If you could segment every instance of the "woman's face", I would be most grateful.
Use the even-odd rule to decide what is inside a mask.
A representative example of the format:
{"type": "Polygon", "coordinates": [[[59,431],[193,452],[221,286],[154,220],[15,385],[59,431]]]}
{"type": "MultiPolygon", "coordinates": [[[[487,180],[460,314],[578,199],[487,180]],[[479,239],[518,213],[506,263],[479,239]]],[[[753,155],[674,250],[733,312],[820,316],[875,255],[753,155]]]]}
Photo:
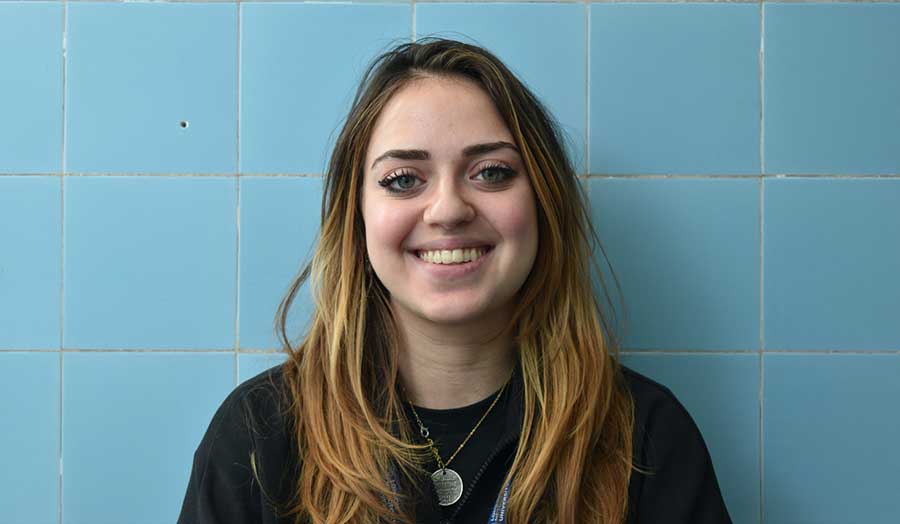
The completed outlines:
{"type": "Polygon", "coordinates": [[[368,255],[375,272],[390,294],[392,306],[400,316],[413,315],[436,323],[455,324],[492,319],[509,313],[513,298],[529,274],[535,259],[538,240],[535,201],[529,179],[511,134],[488,95],[474,81],[431,77],[409,83],[392,97],[377,120],[367,149],[361,201],[368,255]]]}

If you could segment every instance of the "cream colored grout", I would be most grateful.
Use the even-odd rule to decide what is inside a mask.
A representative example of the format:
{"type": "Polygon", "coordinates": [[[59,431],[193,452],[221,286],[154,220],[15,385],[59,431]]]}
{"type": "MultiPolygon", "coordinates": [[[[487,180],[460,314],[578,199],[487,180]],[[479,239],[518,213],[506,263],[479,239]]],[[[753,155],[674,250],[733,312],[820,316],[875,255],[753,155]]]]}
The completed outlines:
{"type": "Polygon", "coordinates": [[[769,174],[765,175],[753,174],[589,174],[585,176],[589,178],[609,179],[616,178],[657,179],[666,179],[670,178],[681,179],[746,179],[758,178],[769,179],[773,178],[782,179],[804,179],[809,178],[832,179],[896,179],[900,178],[900,173],[896,174],[769,174]]]}
{"type": "MultiPolygon", "coordinates": [[[[179,173],[169,172],[163,173],[141,172],[136,173],[132,172],[98,172],[94,173],[66,173],[65,176],[70,177],[101,177],[105,176],[110,177],[181,177],[185,178],[192,177],[221,178],[228,178],[235,177],[235,173],[179,173]]],[[[318,178],[324,175],[315,173],[249,173],[240,175],[243,177],[277,177],[318,178]]],[[[54,176],[58,174],[46,173],[0,173],[0,177],[5,176],[54,176]]]]}
{"type": "Polygon", "coordinates": [[[585,127],[584,150],[584,172],[585,180],[590,172],[590,113],[591,109],[590,102],[590,89],[591,69],[590,65],[591,51],[591,17],[590,0],[584,0],[585,6],[585,104],[585,127]]]}
{"type": "Polygon", "coordinates": [[[764,292],[764,176],[765,172],[764,155],[764,64],[765,50],[764,33],[764,10],[763,0],[759,1],[759,55],[758,59],[759,83],[759,129],[760,135],[759,146],[760,177],[758,183],[759,217],[759,331],[758,388],[758,450],[759,524],[763,524],[764,503],[763,499],[764,489],[764,462],[763,458],[764,448],[764,364],[764,292]]]}
{"type": "MultiPolygon", "coordinates": [[[[579,174],[584,178],[638,178],[642,179],[677,178],[705,179],[722,178],[747,179],[761,176],[757,174],[689,174],[670,173],[666,174],[590,173],[579,174]]],[[[65,177],[174,177],[189,178],[193,177],[212,178],[235,178],[235,173],[115,173],[105,172],[103,173],[65,173],[65,177]]],[[[900,173],[875,174],[869,173],[850,174],[846,173],[841,174],[837,173],[823,174],[809,173],[789,174],[776,173],[760,175],[764,178],[787,178],[862,179],[900,179],[900,173]]],[[[321,178],[325,175],[317,173],[241,173],[240,178],[258,178],[275,177],[298,178],[321,178]]],[[[0,177],[8,176],[12,177],[33,176],[61,176],[60,173],[0,173],[0,177]]]]}
{"type": "MultiPolygon", "coordinates": [[[[346,1],[342,0],[320,0],[316,1],[302,0],[252,0],[248,2],[241,0],[77,0],[81,3],[108,3],[112,4],[131,3],[139,4],[146,3],[178,4],[185,3],[226,4],[239,2],[244,3],[271,3],[314,4],[362,5],[373,4],[409,4],[409,0],[346,1]]],[[[890,4],[900,2],[899,0],[734,0],[586,0],[591,3],[618,4],[644,3],[685,4],[739,4],[762,3],[802,3],[806,4],[835,3],[845,3],[862,4],[883,3],[890,4]]],[[[510,3],[510,0],[416,0],[420,3],[442,4],[459,3],[510,3]]],[[[513,3],[556,4],[576,4],[585,0],[517,0],[513,3]]],[[[0,3],[13,2],[22,0],[0,0],[0,3]]]]}
{"type": "MultiPolygon", "coordinates": [[[[190,3],[213,4],[250,3],[329,4],[342,5],[364,5],[377,4],[400,5],[412,3],[408,0],[379,0],[365,1],[321,0],[316,1],[302,0],[251,0],[247,2],[243,0],[76,0],[80,3],[137,4],[149,3],[160,4],[177,4],[190,3]]],[[[586,0],[591,3],[616,4],[650,3],[671,4],[721,4],[782,3],[807,4],[836,3],[869,4],[877,3],[891,4],[900,2],[900,0],[586,0]]],[[[441,4],[476,3],[480,4],[503,3],[511,3],[509,0],[416,0],[420,3],[441,4]]],[[[517,0],[512,3],[523,4],[577,4],[585,0],[517,0]]],[[[0,3],[8,3],[17,2],[22,0],[0,0],[0,3]]]]}
{"type": "Polygon", "coordinates": [[[764,126],[764,54],[765,50],[764,43],[764,10],[763,0],[760,0],[759,4],[760,30],[759,61],[759,99],[760,103],[759,112],[759,121],[760,131],[759,150],[760,176],[765,176],[765,171],[764,126]]]}
{"type": "MultiPolygon", "coordinates": [[[[779,355],[900,355],[900,349],[874,350],[870,349],[862,350],[842,349],[838,350],[765,350],[761,352],[757,349],[735,350],[660,349],[632,349],[620,351],[623,353],[668,355],[673,354],[717,355],[752,355],[756,354],[779,355]]],[[[230,354],[234,353],[234,349],[172,348],[78,348],[44,349],[6,348],[0,350],[2,354],[22,353],[26,354],[47,353],[149,353],[158,354],[171,353],[230,354]]],[[[247,348],[238,350],[240,354],[263,353],[281,353],[282,349],[274,348],[247,348]]]]}
{"type": "Polygon", "coordinates": [[[764,504],[763,498],[764,494],[764,462],[763,458],[764,448],[764,433],[763,429],[764,419],[764,359],[765,353],[761,351],[758,360],[759,386],[759,394],[758,405],[759,413],[758,444],[759,448],[758,465],[759,477],[758,481],[759,489],[759,524],[763,524],[764,504]]]}
{"type": "Polygon", "coordinates": [[[62,33],[61,37],[62,65],[62,108],[62,126],[60,186],[60,281],[59,304],[59,341],[58,372],[59,376],[58,407],[58,475],[57,482],[58,512],[58,524],[62,524],[63,520],[62,506],[63,496],[63,405],[64,401],[63,388],[63,378],[64,361],[62,348],[64,347],[64,325],[65,317],[64,312],[65,286],[65,188],[67,125],[67,27],[68,5],[67,0],[62,1],[62,33]]]}
{"type": "Polygon", "coordinates": [[[242,182],[240,176],[237,176],[235,183],[236,200],[235,217],[236,227],[235,250],[235,277],[234,300],[234,345],[233,349],[234,355],[234,377],[235,386],[238,385],[239,367],[240,329],[239,331],[240,314],[240,258],[241,252],[240,248],[241,232],[241,188],[242,182]]]}
{"type": "Polygon", "coordinates": [[[622,351],[622,353],[641,354],[656,354],[660,355],[679,354],[710,355],[735,355],[739,354],[750,355],[768,354],[777,355],[900,355],[900,350],[786,350],[766,350],[761,352],[757,349],[745,350],[688,350],[677,349],[673,350],[630,350],[622,351]]]}
{"type": "Polygon", "coordinates": [[[241,253],[240,249],[241,231],[241,191],[242,187],[241,172],[241,86],[242,74],[241,70],[242,58],[242,18],[243,6],[241,0],[237,1],[237,45],[236,50],[237,62],[236,69],[237,97],[236,128],[236,168],[235,183],[236,199],[235,222],[236,228],[235,251],[235,277],[234,300],[234,328],[235,332],[234,345],[234,358],[233,375],[234,385],[237,386],[239,381],[239,371],[240,323],[240,269],[241,253]]]}

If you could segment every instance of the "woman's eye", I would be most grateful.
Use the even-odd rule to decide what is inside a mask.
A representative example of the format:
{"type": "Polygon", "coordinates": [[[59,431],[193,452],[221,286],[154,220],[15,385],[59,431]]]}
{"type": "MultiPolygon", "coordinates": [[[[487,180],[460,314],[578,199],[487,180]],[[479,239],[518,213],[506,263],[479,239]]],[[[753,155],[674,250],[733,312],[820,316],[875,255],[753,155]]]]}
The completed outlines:
{"type": "Polygon", "coordinates": [[[390,175],[379,181],[378,184],[389,192],[394,193],[404,193],[414,188],[417,178],[412,174],[400,172],[390,175]]]}
{"type": "Polygon", "coordinates": [[[491,165],[482,169],[476,176],[483,175],[482,179],[491,184],[499,184],[507,181],[515,175],[515,171],[507,167],[500,165],[491,165]]]}

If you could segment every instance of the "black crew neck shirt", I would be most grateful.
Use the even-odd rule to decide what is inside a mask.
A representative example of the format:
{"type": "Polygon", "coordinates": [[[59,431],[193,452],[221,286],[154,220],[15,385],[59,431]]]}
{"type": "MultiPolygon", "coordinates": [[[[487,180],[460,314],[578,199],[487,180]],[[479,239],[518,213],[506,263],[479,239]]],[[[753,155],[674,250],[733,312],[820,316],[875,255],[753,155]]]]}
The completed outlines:
{"type": "MultiPolygon", "coordinates": [[[[432,409],[415,406],[415,410],[429,434],[445,464],[487,411],[497,397],[497,402],[474,432],[469,440],[447,466],[459,474],[463,482],[463,494],[456,503],[446,506],[438,506],[444,520],[451,521],[457,516],[460,509],[470,501],[475,489],[486,489],[495,494],[499,491],[496,486],[483,487],[487,480],[481,468],[491,457],[501,437],[508,428],[508,424],[503,414],[509,410],[510,399],[509,386],[499,389],[476,403],[453,409],[432,409]]],[[[418,437],[416,443],[425,444],[426,440],[419,436],[419,427],[412,410],[406,402],[406,416],[413,434],[418,437]]],[[[422,516],[434,512],[434,505],[421,503],[416,506],[416,516],[422,516]]],[[[440,469],[435,459],[427,468],[430,473],[440,469]]],[[[427,495],[436,499],[436,495],[428,490],[427,495]]],[[[426,479],[420,479],[423,484],[430,481],[426,479]]]]}
{"type": "MultiPolygon", "coordinates": [[[[292,424],[283,413],[283,364],[258,374],[235,388],[216,411],[194,454],[192,469],[177,524],[293,524],[293,518],[279,511],[290,498],[300,470],[292,424]],[[252,476],[251,450],[254,454],[260,483],[252,476]]],[[[721,493],[708,449],[692,417],[668,388],[622,365],[623,377],[635,401],[635,422],[632,435],[634,462],[653,474],[633,471],[628,488],[628,515],[625,524],[732,524],[721,493]]],[[[522,414],[522,384],[518,368],[497,404],[450,466],[461,475],[465,488],[461,499],[452,506],[440,507],[427,474],[412,486],[400,485],[404,493],[415,494],[414,515],[416,524],[486,524],[518,445],[522,414]]],[[[471,405],[449,410],[416,409],[429,429],[443,458],[448,459],[493,399],[493,394],[471,405]]],[[[418,436],[418,427],[407,404],[408,421],[418,436]]]]}

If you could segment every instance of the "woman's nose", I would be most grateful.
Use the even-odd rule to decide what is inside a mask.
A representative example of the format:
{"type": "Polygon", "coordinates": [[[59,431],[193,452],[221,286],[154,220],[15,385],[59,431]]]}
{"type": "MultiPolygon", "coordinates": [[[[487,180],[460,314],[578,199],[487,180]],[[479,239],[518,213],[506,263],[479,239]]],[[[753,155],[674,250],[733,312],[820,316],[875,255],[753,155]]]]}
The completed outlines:
{"type": "Polygon", "coordinates": [[[450,177],[443,177],[443,181],[439,179],[424,213],[424,221],[430,225],[438,225],[448,229],[456,227],[461,224],[472,220],[475,215],[475,209],[460,190],[458,182],[450,177]]]}

